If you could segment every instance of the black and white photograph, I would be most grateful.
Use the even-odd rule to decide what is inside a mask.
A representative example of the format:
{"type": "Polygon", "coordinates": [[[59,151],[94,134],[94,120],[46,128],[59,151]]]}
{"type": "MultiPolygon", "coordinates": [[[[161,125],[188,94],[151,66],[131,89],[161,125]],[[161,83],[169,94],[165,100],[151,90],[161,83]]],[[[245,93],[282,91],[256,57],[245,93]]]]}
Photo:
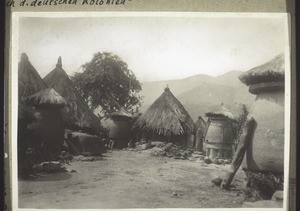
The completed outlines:
{"type": "Polygon", "coordinates": [[[288,190],[290,143],[290,43],[288,14],[281,13],[132,12],[15,12],[12,16],[12,52],[11,67],[12,119],[12,178],[13,206],[19,210],[43,209],[52,210],[76,209],[80,210],[123,209],[182,209],[213,210],[222,208],[243,210],[249,208],[275,210],[288,210],[288,190]]]}

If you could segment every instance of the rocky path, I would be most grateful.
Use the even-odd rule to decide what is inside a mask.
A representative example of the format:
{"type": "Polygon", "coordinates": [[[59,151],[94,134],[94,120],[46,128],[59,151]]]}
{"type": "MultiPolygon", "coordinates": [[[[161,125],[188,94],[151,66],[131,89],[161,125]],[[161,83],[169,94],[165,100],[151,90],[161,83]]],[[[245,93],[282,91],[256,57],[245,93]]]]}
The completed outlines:
{"type": "Polygon", "coordinates": [[[69,172],[63,173],[43,174],[33,180],[19,180],[19,207],[24,208],[56,208],[54,209],[75,208],[186,208],[241,207],[244,197],[242,188],[244,180],[244,173],[239,171],[234,182],[236,189],[228,192],[212,185],[211,179],[222,172],[226,166],[212,164],[208,165],[203,163],[186,160],[177,160],[170,158],[152,156],[147,149],[141,152],[127,151],[115,151],[104,154],[103,159],[97,159],[93,161],[74,161],[67,168],[69,172]]]}

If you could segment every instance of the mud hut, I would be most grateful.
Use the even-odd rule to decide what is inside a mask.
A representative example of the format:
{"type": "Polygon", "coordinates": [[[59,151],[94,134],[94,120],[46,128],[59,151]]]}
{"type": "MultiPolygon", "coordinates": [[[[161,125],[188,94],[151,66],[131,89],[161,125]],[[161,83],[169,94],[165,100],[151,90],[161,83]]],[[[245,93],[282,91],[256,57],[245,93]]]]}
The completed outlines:
{"type": "Polygon", "coordinates": [[[284,55],[282,54],[259,66],[249,70],[239,77],[240,80],[249,87],[249,92],[257,96],[248,116],[249,118],[253,117],[256,122],[256,130],[254,131],[252,143],[247,152],[243,164],[244,168],[255,171],[264,172],[271,172],[283,174],[284,170],[284,88],[285,68],[284,55]]]}
{"type": "Polygon", "coordinates": [[[91,111],[88,105],[84,100],[76,89],[73,83],[68,76],[62,67],[62,62],[61,57],[59,57],[55,68],[49,74],[44,77],[44,81],[46,82],[48,86],[52,88],[64,98],[68,102],[68,106],[65,107],[63,114],[64,119],[68,128],[73,129],[79,129],[90,133],[99,135],[102,129],[99,118],[91,111]]]}
{"type": "Polygon", "coordinates": [[[46,89],[41,91],[35,94],[29,96],[25,98],[25,102],[29,105],[34,106],[37,113],[39,113],[39,117],[36,124],[33,129],[37,135],[38,141],[39,143],[44,145],[45,151],[49,154],[47,155],[48,159],[51,154],[59,154],[64,141],[64,128],[65,130],[63,119],[61,114],[61,110],[66,104],[65,99],[60,96],[55,90],[51,88],[46,89]]]}
{"type": "Polygon", "coordinates": [[[47,85],[42,79],[37,71],[30,62],[28,56],[24,53],[21,54],[21,59],[18,66],[18,76],[19,86],[18,88],[19,92],[19,96],[23,98],[36,93],[49,87],[47,85]]]}
{"type": "Polygon", "coordinates": [[[203,151],[203,144],[206,132],[207,127],[207,123],[205,122],[201,116],[198,116],[198,118],[196,122],[195,123],[195,129],[196,127],[195,136],[195,149],[198,151],[203,151]]]}
{"type": "Polygon", "coordinates": [[[112,113],[108,116],[111,121],[110,122],[108,128],[109,126],[109,131],[108,133],[109,139],[115,140],[117,144],[117,146],[121,148],[123,147],[127,147],[127,145],[131,137],[131,129],[130,124],[132,117],[132,115],[124,110],[125,109],[121,109],[117,111],[112,113]]]}
{"type": "Polygon", "coordinates": [[[234,140],[232,124],[232,121],[234,121],[234,116],[223,103],[214,110],[214,111],[206,113],[206,115],[208,118],[208,126],[205,137],[205,141],[204,148],[206,152],[206,156],[213,158],[217,157],[220,158],[232,158],[232,148],[234,140]]]}
{"type": "Polygon", "coordinates": [[[159,98],[147,109],[145,113],[138,118],[134,125],[134,128],[139,130],[141,135],[140,138],[148,140],[154,140],[177,143],[187,148],[189,142],[190,143],[193,142],[193,135],[195,126],[193,121],[188,113],[183,106],[167,87],[159,98]]]}

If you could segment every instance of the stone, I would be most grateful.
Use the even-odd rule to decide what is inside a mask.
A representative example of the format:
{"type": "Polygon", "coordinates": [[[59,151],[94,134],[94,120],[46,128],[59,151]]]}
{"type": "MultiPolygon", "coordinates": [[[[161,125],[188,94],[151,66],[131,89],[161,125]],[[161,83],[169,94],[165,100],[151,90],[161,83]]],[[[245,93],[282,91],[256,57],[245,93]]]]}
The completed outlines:
{"type": "Polygon", "coordinates": [[[159,147],[164,147],[165,145],[165,143],[160,141],[152,141],[151,144],[151,146],[156,147],[154,146],[159,147]]]}
{"type": "Polygon", "coordinates": [[[219,162],[219,159],[215,159],[214,162],[214,164],[218,165],[222,164],[219,162]]]}
{"type": "Polygon", "coordinates": [[[157,147],[153,147],[151,150],[151,154],[155,156],[165,156],[166,154],[166,152],[161,148],[157,147]]]}
{"type": "Polygon", "coordinates": [[[199,158],[196,158],[198,159],[194,162],[198,163],[201,163],[203,161],[199,158]]]}
{"type": "Polygon", "coordinates": [[[143,150],[146,150],[152,148],[151,143],[145,143],[141,145],[141,149],[143,150]]]}
{"type": "Polygon", "coordinates": [[[253,203],[249,202],[244,202],[242,205],[243,208],[281,208],[283,207],[283,203],[281,202],[269,200],[260,200],[262,201],[257,201],[253,203]]]}
{"type": "Polygon", "coordinates": [[[178,196],[178,193],[177,192],[173,192],[172,195],[174,196],[178,196]]]}
{"type": "Polygon", "coordinates": [[[218,159],[218,161],[222,166],[224,163],[224,159],[218,159]]]}
{"type": "Polygon", "coordinates": [[[197,154],[193,153],[190,155],[194,158],[200,158],[202,155],[197,154]]]}
{"type": "Polygon", "coordinates": [[[222,179],[218,177],[213,179],[212,180],[212,184],[213,182],[216,186],[220,187],[222,182],[222,179]]]}
{"type": "Polygon", "coordinates": [[[142,144],[141,142],[136,142],[135,145],[136,147],[142,144]]]}
{"type": "Polygon", "coordinates": [[[204,157],[204,161],[206,164],[210,164],[211,163],[211,159],[207,156],[204,157]]]}
{"type": "Polygon", "coordinates": [[[272,200],[277,201],[283,201],[283,196],[284,198],[283,193],[283,191],[279,190],[275,192],[272,197],[272,200]]]}
{"type": "Polygon", "coordinates": [[[172,148],[173,144],[171,143],[167,143],[164,148],[164,151],[168,151],[172,148]]]}
{"type": "Polygon", "coordinates": [[[72,169],[70,172],[70,173],[74,173],[78,171],[72,169]]]}
{"type": "Polygon", "coordinates": [[[230,164],[230,161],[227,159],[225,159],[224,162],[224,164],[230,164]]]}
{"type": "Polygon", "coordinates": [[[203,155],[203,152],[198,151],[194,151],[193,154],[202,155],[203,155]]]}

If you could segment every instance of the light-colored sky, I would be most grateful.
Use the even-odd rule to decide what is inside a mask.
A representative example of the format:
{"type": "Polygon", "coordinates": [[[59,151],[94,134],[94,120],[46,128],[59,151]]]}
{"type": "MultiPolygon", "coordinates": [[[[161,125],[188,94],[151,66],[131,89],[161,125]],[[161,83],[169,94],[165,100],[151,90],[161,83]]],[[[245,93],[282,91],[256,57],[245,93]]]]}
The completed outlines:
{"type": "Polygon", "coordinates": [[[94,53],[99,52],[112,52],[124,60],[140,81],[148,81],[174,79],[178,79],[198,74],[205,74],[215,76],[234,70],[245,71],[253,67],[264,63],[285,50],[284,41],[284,20],[277,18],[245,18],[189,17],[104,17],[82,18],[50,18],[22,17],[19,22],[19,55],[24,52],[28,55],[31,62],[43,78],[48,73],[55,67],[58,57],[62,56],[63,67],[70,76],[80,69],[81,65],[91,60],[94,53]]]}

